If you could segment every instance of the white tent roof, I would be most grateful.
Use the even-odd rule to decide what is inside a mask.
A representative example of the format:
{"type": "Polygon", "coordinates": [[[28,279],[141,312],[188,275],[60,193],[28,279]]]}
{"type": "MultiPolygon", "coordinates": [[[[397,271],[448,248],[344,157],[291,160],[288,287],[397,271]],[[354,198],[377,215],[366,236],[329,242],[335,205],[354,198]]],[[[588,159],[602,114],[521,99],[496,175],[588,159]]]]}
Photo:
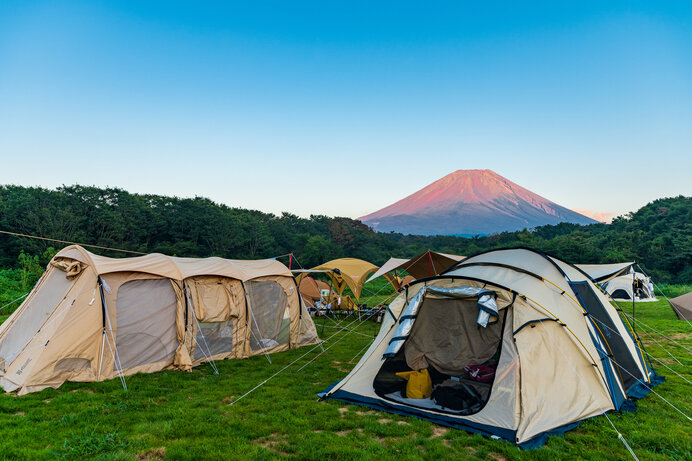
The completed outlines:
{"type": "Polygon", "coordinates": [[[636,262],[623,262],[625,263],[605,264],[576,264],[577,267],[589,275],[593,279],[599,282],[607,281],[617,276],[627,272],[636,262]]]}

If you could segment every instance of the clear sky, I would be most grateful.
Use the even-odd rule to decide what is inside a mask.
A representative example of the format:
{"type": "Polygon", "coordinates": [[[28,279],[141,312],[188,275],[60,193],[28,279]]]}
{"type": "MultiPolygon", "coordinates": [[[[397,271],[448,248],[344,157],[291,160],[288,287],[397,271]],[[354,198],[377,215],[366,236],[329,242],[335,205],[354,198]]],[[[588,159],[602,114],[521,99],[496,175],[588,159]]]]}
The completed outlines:
{"type": "Polygon", "coordinates": [[[121,187],[134,192],[206,197],[232,206],[303,215],[320,214],[356,217],[377,210],[458,169],[487,168],[568,208],[622,214],[660,197],[692,193],[692,2],[446,2],[258,2],[44,1],[0,1],[0,182],[51,187],[73,183],[121,187]]]}

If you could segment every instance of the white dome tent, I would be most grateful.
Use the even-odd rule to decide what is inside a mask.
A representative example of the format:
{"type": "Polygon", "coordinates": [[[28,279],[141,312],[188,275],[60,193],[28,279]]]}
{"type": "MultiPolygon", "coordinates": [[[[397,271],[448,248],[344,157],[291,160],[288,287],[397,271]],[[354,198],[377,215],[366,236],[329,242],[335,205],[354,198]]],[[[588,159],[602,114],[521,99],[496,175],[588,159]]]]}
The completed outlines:
{"type": "Polygon", "coordinates": [[[480,253],[457,263],[441,275],[415,281],[391,303],[378,336],[359,362],[345,378],[324,391],[320,396],[429,420],[436,423],[507,440],[524,448],[541,446],[549,435],[562,433],[575,427],[582,420],[614,410],[630,410],[635,407],[631,399],[644,397],[653,386],[663,381],[652,368],[636,335],[599,287],[585,272],[562,260],[528,248],[511,248],[480,253]],[[421,398],[409,398],[406,381],[396,374],[423,372],[430,375],[430,393],[421,398]],[[454,405],[448,404],[450,387],[456,391],[454,405]],[[484,370],[486,379],[479,379],[478,370],[484,370]]]}

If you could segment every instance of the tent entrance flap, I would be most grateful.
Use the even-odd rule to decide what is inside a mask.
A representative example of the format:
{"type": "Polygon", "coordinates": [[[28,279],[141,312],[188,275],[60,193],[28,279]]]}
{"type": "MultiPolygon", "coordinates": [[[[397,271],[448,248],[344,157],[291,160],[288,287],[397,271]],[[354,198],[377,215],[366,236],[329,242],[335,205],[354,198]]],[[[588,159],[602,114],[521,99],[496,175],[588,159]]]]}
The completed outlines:
{"type": "MultiPolygon", "coordinates": [[[[471,415],[481,411],[489,399],[502,347],[502,337],[507,309],[495,315],[496,321],[483,327],[478,322],[478,296],[453,298],[428,295],[421,298],[414,315],[415,321],[410,328],[410,332],[394,355],[385,355],[385,361],[375,377],[373,384],[375,393],[384,399],[420,408],[458,415],[471,415]],[[427,369],[432,381],[432,395],[428,398],[411,399],[407,394],[406,381],[396,373],[427,369]]],[[[409,320],[402,315],[401,322],[409,320]]],[[[481,297],[486,295],[481,289],[481,297]]]]}

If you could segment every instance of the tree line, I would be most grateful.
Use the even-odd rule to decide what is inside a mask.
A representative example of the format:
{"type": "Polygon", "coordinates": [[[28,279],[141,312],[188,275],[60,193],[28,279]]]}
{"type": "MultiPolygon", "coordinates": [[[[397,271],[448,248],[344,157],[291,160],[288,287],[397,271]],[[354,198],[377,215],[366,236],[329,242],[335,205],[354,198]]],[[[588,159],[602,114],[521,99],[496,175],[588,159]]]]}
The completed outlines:
{"type": "MultiPolygon", "coordinates": [[[[579,225],[566,223],[476,237],[402,235],[398,233],[377,233],[359,221],[347,218],[316,215],[304,218],[288,213],[279,215],[226,206],[202,197],[184,198],[145,194],[134,194],[118,188],[103,188],[75,185],[51,189],[8,185],[0,187],[0,230],[86,243],[146,253],[157,252],[175,256],[198,257],[218,256],[235,259],[256,259],[294,253],[300,266],[311,267],[338,257],[361,258],[380,265],[390,257],[411,257],[429,249],[446,253],[466,255],[493,248],[523,246],[539,249],[574,263],[609,263],[635,260],[658,281],[669,283],[691,283],[692,276],[692,197],[681,196],[656,200],[636,211],[617,218],[610,224],[579,225]]],[[[44,265],[50,257],[49,247],[60,248],[58,243],[0,235],[0,268],[17,267],[23,254],[38,258],[44,265]]],[[[124,253],[91,250],[109,256],[132,256],[124,253]]]]}

